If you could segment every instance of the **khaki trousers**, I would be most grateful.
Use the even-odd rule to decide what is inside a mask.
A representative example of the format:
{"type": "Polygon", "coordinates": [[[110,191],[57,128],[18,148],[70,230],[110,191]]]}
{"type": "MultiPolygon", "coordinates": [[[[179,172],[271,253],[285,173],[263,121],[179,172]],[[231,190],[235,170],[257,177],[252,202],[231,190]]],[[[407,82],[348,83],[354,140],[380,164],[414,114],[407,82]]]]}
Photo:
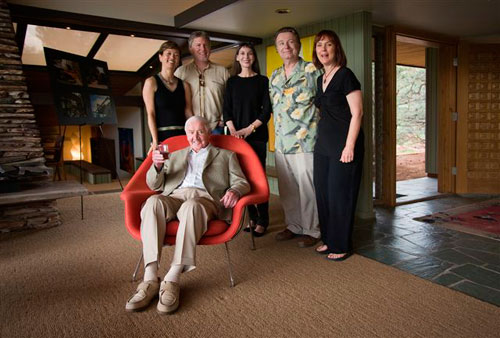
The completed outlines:
{"type": "Polygon", "coordinates": [[[316,238],[320,237],[319,223],[313,179],[313,153],[284,154],[276,151],[275,156],[275,162],[278,179],[278,185],[281,203],[284,210],[285,220],[288,229],[296,234],[304,235],[308,235],[316,238]]]}
{"type": "Polygon", "coordinates": [[[196,266],[195,260],[197,243],[206,231],[208,221],[216,217],[218,206],[207,192],[203,190],[194,188],[183,188],[174,190],[169,196],[161,195],[154,195],[148,198],[142,208],[141,213],[141,235],[143,246],[144,262],[144,266],[152,262],[160,262],[161,254],[165,236],[167,222],[176,218],[179,220],[179,226],[176,237],[176,241],[172,265],[184,265],[184,272],[193,270],[196,266]]]}

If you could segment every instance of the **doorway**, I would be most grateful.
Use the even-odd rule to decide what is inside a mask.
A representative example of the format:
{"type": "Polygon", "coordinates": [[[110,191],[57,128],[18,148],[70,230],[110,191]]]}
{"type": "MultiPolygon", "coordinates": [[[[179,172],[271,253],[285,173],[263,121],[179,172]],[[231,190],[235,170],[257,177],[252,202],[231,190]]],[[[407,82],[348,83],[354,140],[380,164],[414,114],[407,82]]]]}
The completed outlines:
{"type": "Polygon", "coordinates": [[[397,35],[396,40],[396,204],[408,203],[438,196],[437,153],[437,67],[438,47],[429,45],[425,40],[411,39],[397,35]]]}
{"type": "Polygon", "coordinates": [[[375,178],[374,191],[375,203],[388,206],[395,206],[440,197],[445,193],[454,192],[455,180],[452,169],[455,164],[455,134],[456,124],[451,118],[452,112],[456,111],[456,68],[453,61],[456,56],[456,41],[441,40],[424,33],[406,32],[387,26],[382,32],[375,32],[374,75],[375,93],[374,111],[376,115],[374,122],[374,139],[375,151],[374,166],[375,178]]]}

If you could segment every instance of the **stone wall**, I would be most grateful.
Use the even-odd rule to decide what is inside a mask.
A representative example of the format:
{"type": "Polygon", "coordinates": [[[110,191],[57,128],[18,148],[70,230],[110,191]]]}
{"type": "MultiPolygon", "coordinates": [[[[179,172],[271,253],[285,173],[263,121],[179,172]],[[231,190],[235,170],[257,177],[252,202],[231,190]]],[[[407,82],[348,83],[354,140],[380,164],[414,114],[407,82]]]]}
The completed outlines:
{"type": "MultiPolygon", "coordinates": [[[[45,166],[45,160],[39,132],[36,122],[33,108],[28,93],[19,50],[15,40],[15,36],[8,6],[4,0],[0,0],[0,193],[14,201],[17,194],[22,193],[23,189],[33,189],[34,185],[41,188],[49,185],[46,181],[50,178],[51,170],[45,166]]],[[[59,213],[55,205],[55,199],[32,202],[25,200],[21,203],[5,203],[0,206],[0,232],[26,229],[51,227],[61,224],[59,213]]]]}
{"type": "Polygon", "coordinates": [[[57,208],[55,200],[50,200],[48,201],[44,201],[18,204],[0,207],[0,232],[7,232],[20,230],[49,228],[62,224],[59,212],[57,208]]]}
{"type": "Polygon", "coordinates": [[[4,0],[0,0],[0,185],[4,186],[6,181],[23,181],[44,180],[49,178],[50,172],[45,166],[45,161],[41,144],[40,133],[35,120],[34,110],[29,98],[19,50],[17,45],[8,7],[4,0]]]}

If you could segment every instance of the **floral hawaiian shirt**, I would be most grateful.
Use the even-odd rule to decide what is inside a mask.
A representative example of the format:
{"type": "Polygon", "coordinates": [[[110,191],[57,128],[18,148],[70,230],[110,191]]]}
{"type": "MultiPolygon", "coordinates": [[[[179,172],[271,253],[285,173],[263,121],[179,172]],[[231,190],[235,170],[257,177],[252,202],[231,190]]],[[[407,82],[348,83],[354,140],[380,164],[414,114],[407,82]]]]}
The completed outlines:
{"type": "Polygon", "coordinates": [[[317,88],[317,77],[323,72],[317,69],[312,63],[307,62],[300,58],[292,73],[288,79],[286,79],[284,65],[274,71],[270,79],[269,85],[270,95],[273,107],[274,123],[276,135],[275,147],[277,151],[285,154],[289,154],[313,152],[316,137],[318,117],[319,119],[318,111],[314,104],[314,100],[317,88]]]}

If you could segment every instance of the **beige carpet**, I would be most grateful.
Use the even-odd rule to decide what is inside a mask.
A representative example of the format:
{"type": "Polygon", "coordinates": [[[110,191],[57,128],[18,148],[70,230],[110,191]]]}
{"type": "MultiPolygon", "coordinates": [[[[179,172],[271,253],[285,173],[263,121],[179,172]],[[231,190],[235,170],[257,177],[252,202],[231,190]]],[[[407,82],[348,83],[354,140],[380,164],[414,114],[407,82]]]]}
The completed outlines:
{"type": "MultiPolygon", "coordinates": [[[[142,313],[126,313],[123,306],[136,285],[129,280],[140,251],[140,244],[129,236],[123,225],[123,207],[118,194],[89,196],[85,198],[85,220],[80,220],[80,199],[76,198],[58,201],[64,222],[60,227],[35,232],[0,235],[0,337],[497,337],[500,330],[500,308],[357,255],[342,263],[329,262],[309,249],[300,249],[292,242],[276,243],[271,234],[257,240],[258,250],[249,251],[249,234],[241,233],[230,245],[237,283],[235,288],[229,288],[225,253],[222,246],[199,247],[198,269],[182,277],[181,308],[173,316],[161,316],[156,313],[155,304],[142,313]]],[[[280,229],[277,219],[280,215],[274,202],[272,232],[280,229]]],[[[172,247],[164,250],[164,263],[171,259],[172,247]]]]}

